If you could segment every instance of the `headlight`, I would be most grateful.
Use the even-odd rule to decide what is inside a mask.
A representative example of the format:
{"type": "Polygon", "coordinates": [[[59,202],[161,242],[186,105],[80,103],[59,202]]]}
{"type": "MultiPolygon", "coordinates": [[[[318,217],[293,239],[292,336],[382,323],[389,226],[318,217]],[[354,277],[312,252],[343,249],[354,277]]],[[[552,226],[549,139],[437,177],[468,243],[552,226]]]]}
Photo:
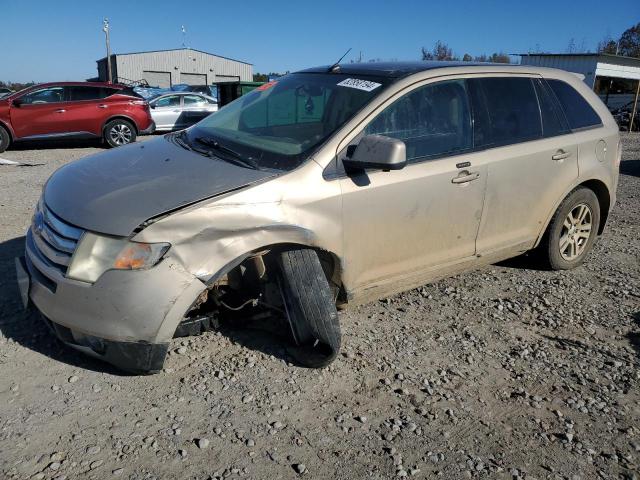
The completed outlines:
{"type": "Polygon", "coordinates": [[[158,263],[170,247],[169,243],[155,243],[151,244],[135,242],[125,239],[104,236],[89,232],[85,232],[76,249],[67,272],[67,277],[78,280],[93,283],[105,272],[112,269],[129,270],[147,269],[158,263]]]}

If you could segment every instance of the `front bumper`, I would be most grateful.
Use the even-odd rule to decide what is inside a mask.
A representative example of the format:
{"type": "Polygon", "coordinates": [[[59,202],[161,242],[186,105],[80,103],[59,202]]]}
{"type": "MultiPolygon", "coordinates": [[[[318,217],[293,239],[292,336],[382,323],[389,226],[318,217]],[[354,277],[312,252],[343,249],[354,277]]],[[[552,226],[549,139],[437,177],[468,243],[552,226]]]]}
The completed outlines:
{"type": "Polygon", "coordinates": [[[26,254],[22,262],[17,262],[19,286],[24,293],[23,298],[27,298],[47,320],[55,334],[64,342],[77,349],[129,371],[140,372],[156,371],[161,369],[170,341],[183,317],[206,285],[184,270],[181,265],[170,258],[166,258],[152,269],[133,271],[115,270],[107,271],[93,284],[68,279],[60,270],[55,268],[39,252],[32,239],[33,234],[30,230],[27,234],[26,254]]]}
{"type": "Polygon", "coordinates": [[[153,134],[156,130],[156,125],[154,121],[152,121],[148,128],[138,131],[139,135],[148,135],[153,134]]]}

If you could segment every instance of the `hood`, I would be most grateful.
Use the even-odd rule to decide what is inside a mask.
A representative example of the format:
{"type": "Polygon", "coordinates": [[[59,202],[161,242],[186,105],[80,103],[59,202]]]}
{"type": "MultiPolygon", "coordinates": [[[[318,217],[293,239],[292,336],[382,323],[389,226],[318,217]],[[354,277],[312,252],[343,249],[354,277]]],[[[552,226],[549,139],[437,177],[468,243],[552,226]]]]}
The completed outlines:
{"type": "Polygon", "coordinates": [[[142,143],[137,143],[96,154],[71,163],[58,170],[51,176],[44,189],[45,203],[54,213],[67,222],[91,231],[120,236],[129,236],[143,221],[167,212],[262,180],[278,174],[273,172],[254,170],[235,165],[221,159],[206,157],[173,144],[163,137],[142,143]]]}

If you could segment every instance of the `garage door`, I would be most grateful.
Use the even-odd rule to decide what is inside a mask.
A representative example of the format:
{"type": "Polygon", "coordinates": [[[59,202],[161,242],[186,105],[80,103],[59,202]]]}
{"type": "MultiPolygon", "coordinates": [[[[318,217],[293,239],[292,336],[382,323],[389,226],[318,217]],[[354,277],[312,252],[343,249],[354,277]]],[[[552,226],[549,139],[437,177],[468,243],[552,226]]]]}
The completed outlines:
{"type": "Polygon", "coordinates": [[[149,85],[153,87],[169,88],[171,85],[171,72],[151,71],[143,71],[143,79],[146,80],[149,85]]]}
{"type": "Polygon", "coordinates": [[[189,85],[207,85],[207,79],[206,74],[181,73],[180,77],[181,83],[189,85]]]}

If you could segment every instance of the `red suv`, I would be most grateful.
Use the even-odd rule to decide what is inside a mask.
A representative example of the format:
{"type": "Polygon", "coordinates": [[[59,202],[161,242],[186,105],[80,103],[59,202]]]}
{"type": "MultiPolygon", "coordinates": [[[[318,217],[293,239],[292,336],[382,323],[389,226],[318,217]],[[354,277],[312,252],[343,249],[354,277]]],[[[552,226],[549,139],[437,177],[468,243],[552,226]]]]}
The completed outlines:
{"type": "Polygon", "coordinates": [[[7,149],[10,143],[21,140],[65,138],[102,138],[109,146],[114,147],[134,142],[138,134],[151,133],[155,130],[148,103],[140,97],[136,96],[130,88],[117,84],[86,82],[63,82],[36,85],[0,99],[0,153],[7,149]]]}

